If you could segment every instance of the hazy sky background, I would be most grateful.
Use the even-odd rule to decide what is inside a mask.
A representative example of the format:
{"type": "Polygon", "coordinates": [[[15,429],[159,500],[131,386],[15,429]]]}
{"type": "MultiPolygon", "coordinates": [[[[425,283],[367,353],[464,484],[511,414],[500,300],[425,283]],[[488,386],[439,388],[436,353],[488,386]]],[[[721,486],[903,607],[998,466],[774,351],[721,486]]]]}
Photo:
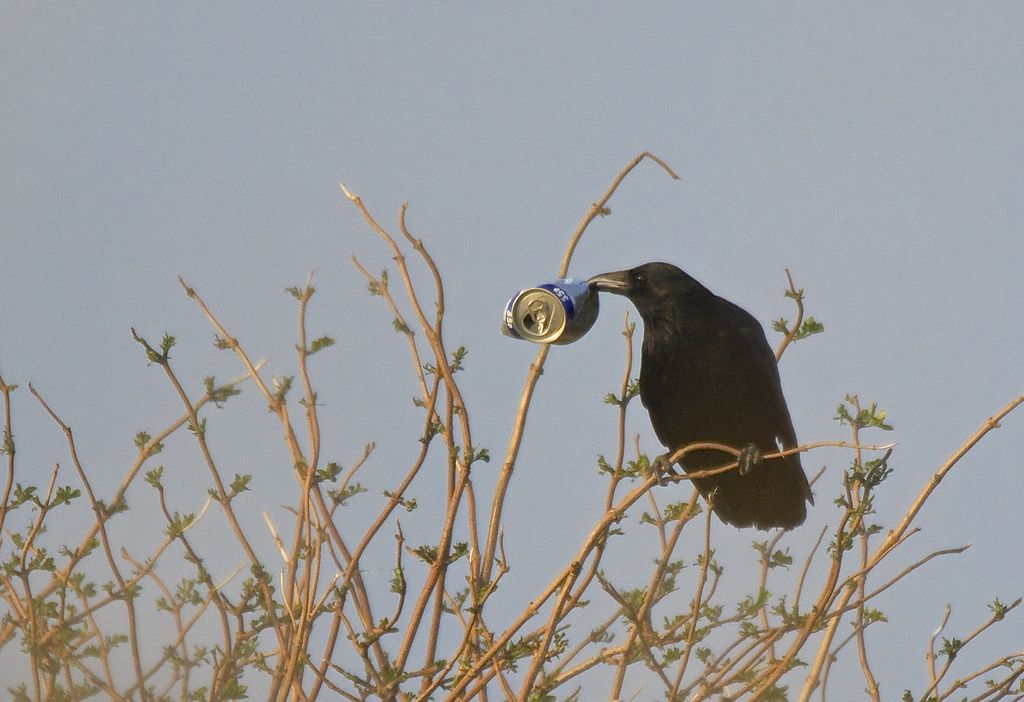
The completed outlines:
{"type": "MultiPolygon", "coordinates": [[[[948,455],[1023,387],[1024,207],[1024,6],[1017,3],[552,4],[306,3],[285,6],[214,3],[2,3],[0,10],[0,374],[15,383],[19,481],[45,480],[54,463],[69,464],[62,436],[27,393],[30,380],[74,429],[80,452],[104,494],[110,494],[134,456],[134,432],[159,429],[182,412],[172,390],[128,335],[132,325],[155,342],[165,330],[177,336],[176,368],[197,394],[205,374],[227,379],[242,372],[236,360],[211,348],[212,331],[176,282],[179,274],[199,290],[237,337],[278,376],[294,373],[295,303],[283,290],[316,271],[311,333],[334,335],[340,343],[315,358],[328,458],[350,465],[368,440],[379,446],[363,480],[380,490],[408,465],[421,420],[405,344],[349,259],[395,273],[390,254],[337,189],[342,180],[390,227],[405,200],[409,225],[433,252],[448,283],[447,340],[470,348],[462,384],[480,444],[501,456],[534,347],[498,335],[499,314],[511,293],[554,276],[570,232],[623,166],[641,150],[654,150],[682,175],[677,182],[645,163],[628,179],[579,247],[572,273],[582,277],[651,260],[670,260],[767,323],[794,312],[782,294],[788,267],[827,333],[792,347],[781,365],[784,387],[801,441],[846,438],[832,416],[846,392],[881,405],[894,425],[894,471],[877,504],[888,526],[948,455]]],[[[948,601],[956,605],[946,635],[965,634],[988,615],[987,602],[1023,595],[1020,533],[1024,416],[1017,415],[970,454],[926,508],[903,563],[936,548],[974,543],[966,554],[932,563],[879,604],[891,621],[873,630],[884,697],[925,679],[924,648],[948,601]]],[[[553,348],[539,388],[508,507],[506,545],[525,582],[522,600],[555,573],[597,516],[604,489],[593,459],[614,449],[615,413],[600,400],[621,383],[623,299],[607,299],[595,330],[575,345],[553,348]]],[[[228,471],[254,472],[256,494],[290,482],[278,427],[252,387],[209,419],[228,471]]],[[[835,512],[831,503],[847,453],[822,451],[804,458],[809,472],[829,466],[807,525],[789,539],[795,555],[803,554],[835,512]]],[[[180,509],[194,509],[209,478],[185,434],[163,460],[181,476],[180,509]]],[[[1021,649],[1019,614],[1015,623],[990,633],[991,656],[1021,649]]],[[[717,526],[720,551],[741,555],[757,534],[717,526]]],[[[659,449],[642,411],[630,425],[652,453],[659,449]]],[[[130,498],[144,510],[153,497],[141,487],[130,498]]],[[[481,490],[498,465],[480,468],[481,490]]]]}

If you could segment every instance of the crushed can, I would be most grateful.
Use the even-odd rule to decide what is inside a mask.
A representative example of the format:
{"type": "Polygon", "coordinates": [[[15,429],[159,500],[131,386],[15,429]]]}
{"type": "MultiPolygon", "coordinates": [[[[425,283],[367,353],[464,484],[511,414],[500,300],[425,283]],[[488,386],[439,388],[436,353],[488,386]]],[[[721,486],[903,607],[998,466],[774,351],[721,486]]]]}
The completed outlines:
{"type": "Polygon", "coordinates": [[[501,330],[507,336],[536,343],[570,344],[587,333],[593,325],[599,313],[598,292],[590,287],[586,280],[566,278],[522,290],[510,299],[505,309],[501,330]]]}

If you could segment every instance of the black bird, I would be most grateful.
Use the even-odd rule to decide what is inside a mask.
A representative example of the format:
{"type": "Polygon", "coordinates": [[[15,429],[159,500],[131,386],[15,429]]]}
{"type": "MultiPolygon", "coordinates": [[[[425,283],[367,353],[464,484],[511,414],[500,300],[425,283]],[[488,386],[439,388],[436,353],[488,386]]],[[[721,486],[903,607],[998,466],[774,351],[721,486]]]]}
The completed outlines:
{"type": "MultiPolygon", "coordinates": [[[[798,454],[763,461],[761,455],[797,446],[796,435],[782,391],[776,359],[759,322],[744,309],[716,295],[680,269],[668,263],[651,262],[629,270],[601,274],[588,280],[593,289],[627,296],[636,307],[644,323],[640,378],[640,396],[659,440],[672,452],[695,442],[716,442],[741,450],[739,469],[693,481],[723,522],[739,527],[792,528],[805,522],[807,502],[814,502],[798,454]]],[[[733,460],[727,453],[702,449],[685,455],[679,462],[687,473],[727,464],[733,460]]]]}

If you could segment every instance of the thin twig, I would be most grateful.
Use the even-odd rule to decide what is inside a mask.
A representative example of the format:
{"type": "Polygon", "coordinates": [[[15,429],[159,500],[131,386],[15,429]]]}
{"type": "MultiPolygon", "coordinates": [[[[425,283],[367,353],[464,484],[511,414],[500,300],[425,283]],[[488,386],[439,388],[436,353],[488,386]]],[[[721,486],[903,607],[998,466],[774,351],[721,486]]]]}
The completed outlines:
{"type": "Polygon", "coordinates": [[[797,307],[797,316],[796,320],[791,328],[785,331],[783,340],[775,351],[776,361],[779,361],[787,348],[794,340],[799,333],[804,318],[803,289],[796,290],[790,271],[786,268],[785,272],[787,277],[788,285],[787,296],[793,299],[797,307]]]}

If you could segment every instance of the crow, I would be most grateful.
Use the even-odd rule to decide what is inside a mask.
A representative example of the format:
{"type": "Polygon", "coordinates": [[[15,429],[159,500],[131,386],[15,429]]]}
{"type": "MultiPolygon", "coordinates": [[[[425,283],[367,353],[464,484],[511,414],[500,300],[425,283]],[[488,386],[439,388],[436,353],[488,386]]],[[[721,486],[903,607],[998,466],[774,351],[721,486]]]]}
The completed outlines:
{"type": "MultiPolygon", "coordinates": [[[[716,295],[673,264],[652,262],[627,270],[596,275],[587,281],[593,289],[626,296],[636,307],[644,323],[639,390],[656,435],[671,452],[655,462],[661,470],[672,470],[665,458],[678,449],[697,442],[721,443],[740,450],[739,469],[708,477],[692,480],[722,522],[739,527],[791,529],[805,522],[807,502],[814,502],[798,454],[766,460],[760,456],[799,445],[782,390],[776,359],[760,324],[746,310],[716,295]]],[[[726,464],[733,460],[728,454],[714,450],[699,450],[686,454],[679,462],[687,474],[726,464]]]]}

